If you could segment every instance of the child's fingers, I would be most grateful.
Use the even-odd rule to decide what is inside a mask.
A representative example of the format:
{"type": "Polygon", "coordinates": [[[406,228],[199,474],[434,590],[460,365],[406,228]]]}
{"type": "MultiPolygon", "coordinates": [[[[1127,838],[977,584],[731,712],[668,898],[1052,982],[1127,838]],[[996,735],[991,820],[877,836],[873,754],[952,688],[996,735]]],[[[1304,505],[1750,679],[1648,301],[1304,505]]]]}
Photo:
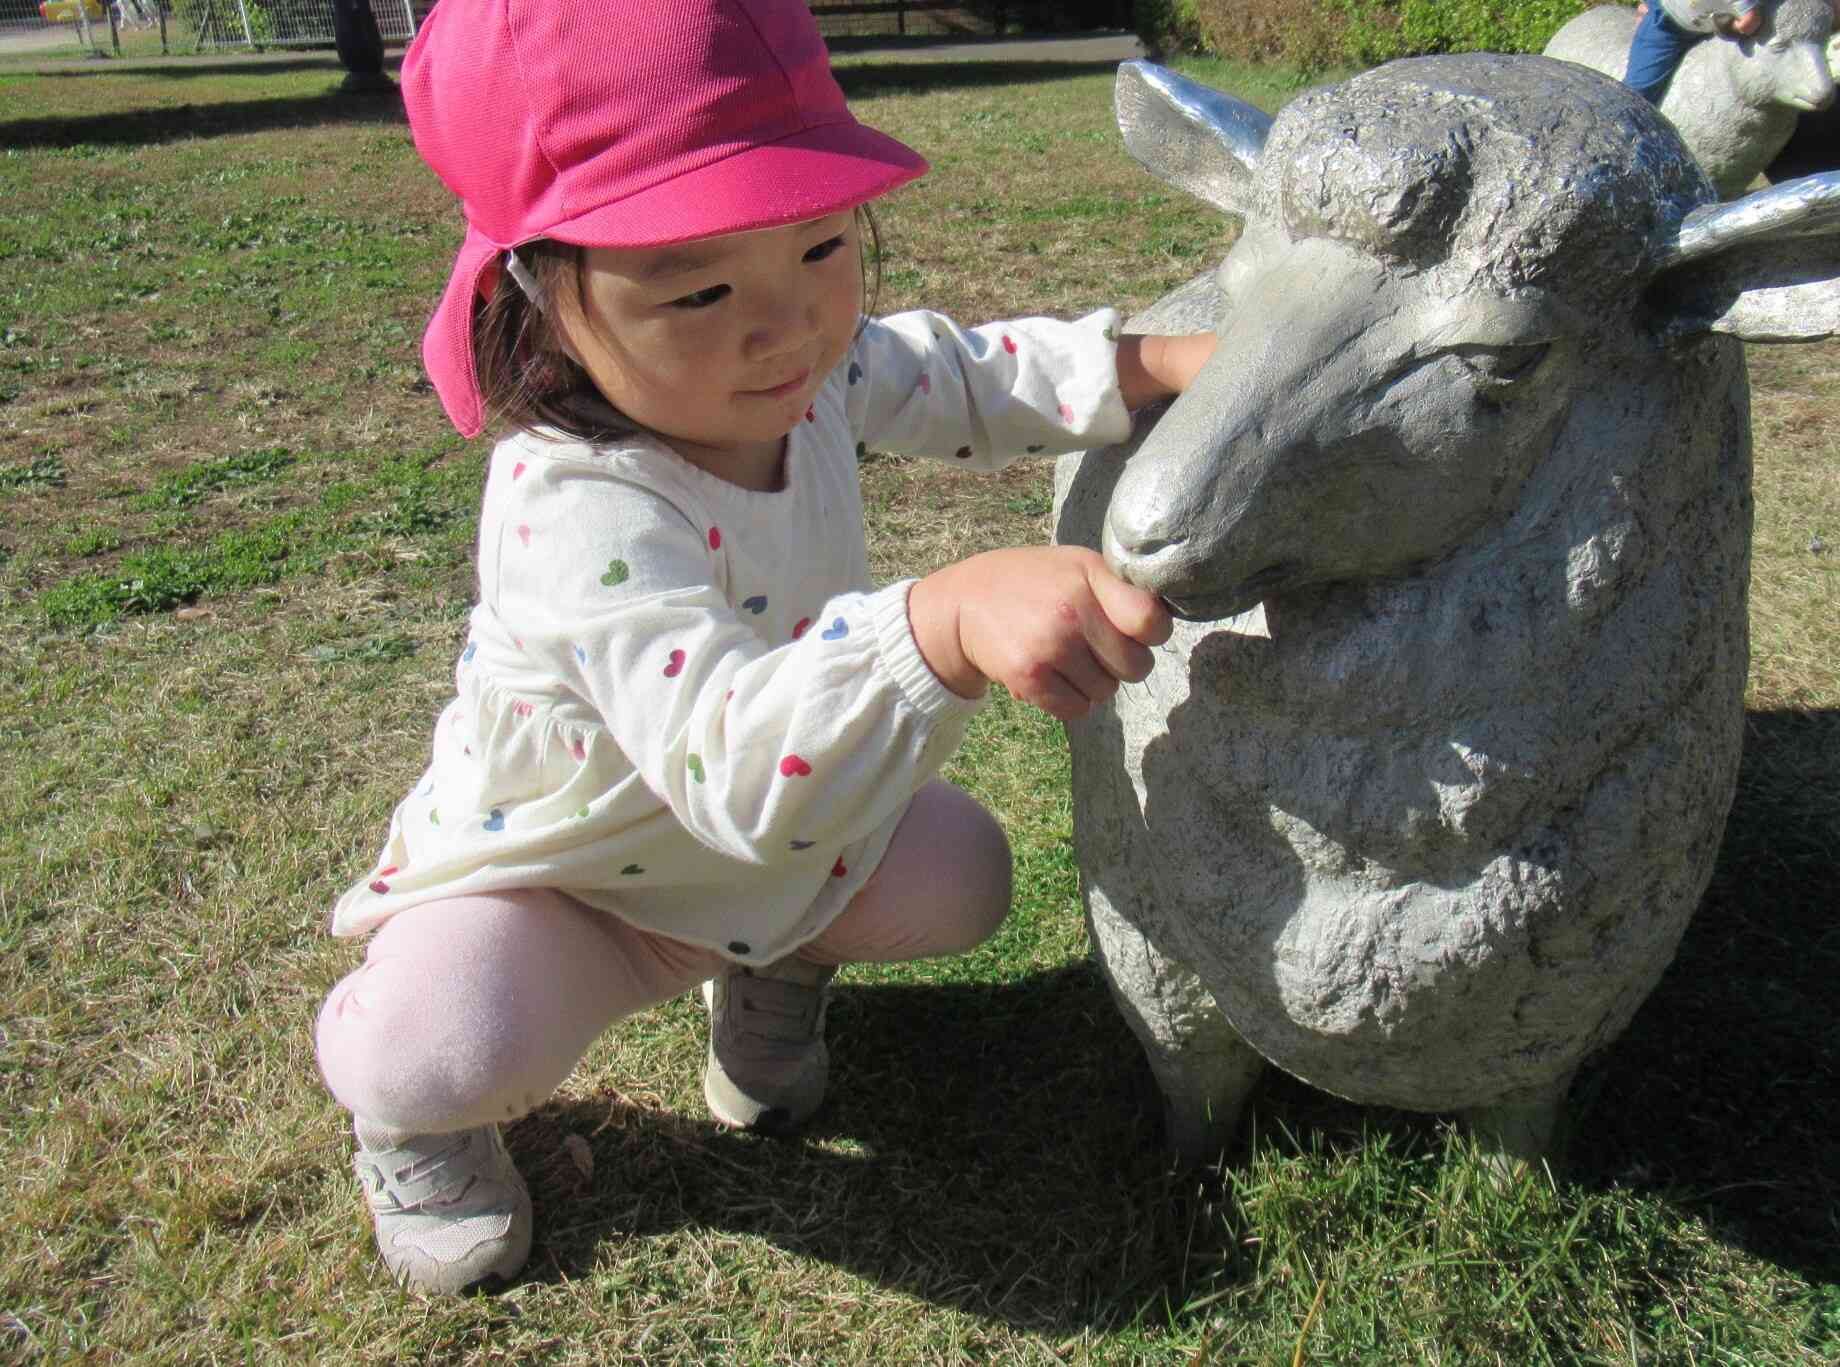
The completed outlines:
{"type": "Polygon", "coordinates": [[[1088,655],[1103,672],[1105,692],[1107,698],[1120,681],[1137,682],[1148,677],[1155,659],[1148,647],[1120,630],[1103,611],[1094,611],[1086,625],[1086,646],[1088,655]]]}
{"type": "MultiPolygon", "coordinates": [[[[1173,629],[1172,617],[1160,597],[1148,591],[1127,583],[1113,574],[1096,558],[1088,573],[1088,583],[1100,609],[1110,624],[1131,641],[1149,647],[1160,645],[1169,639],[1173,629]]],[[[1147,659],[1142,673],[1148,673],[1147,659]]],[[[1143,677],[1141,672],[1133,680],[1143,677]]]]}
{"type": "Polygon", "coordinates": [[[1088,651],[1081,651],[1065,660],[1059,668],[1043,664],[1024,670],[1008,685],[1022,700],[1063,721],[1084,717],[1095,705],[1111,698],[1119,686],[1119,680],[1088,651]]]}

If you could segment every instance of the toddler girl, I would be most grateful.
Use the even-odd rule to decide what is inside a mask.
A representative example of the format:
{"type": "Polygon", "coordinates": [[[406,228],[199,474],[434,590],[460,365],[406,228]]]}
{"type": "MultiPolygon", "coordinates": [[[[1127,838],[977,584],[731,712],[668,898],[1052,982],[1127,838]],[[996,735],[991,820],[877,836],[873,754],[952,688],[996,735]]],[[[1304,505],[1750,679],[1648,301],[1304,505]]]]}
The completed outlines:
{"type": "Polygon", "coordinates": [[[855,459],[867,444],[988,470],[1015,453],[1099,446],[1127,435],[1127,407],[1180,390],[1213,350],[1214,338],[1120,338],[1110,311],[1071,325],[1038,318],[966,330],[933,313],[864,320],[865,204],[925,171],[917,154],[852,119],[803,0],[708,0],[592,5],[564,0],[441,0],[406,55],[401,83],[418,149],[463,203],[467,235],[424,344],[424,360],[450,418],[469,437],[493,418],[514,429],[491,454],[479,527],[479,595],[425,776],[397,809],[378,865],[336,903],[334,933],[372,933],[364,965],[335,986],[318,1018],[318,1054],[329,1089],[355,1116],[357,1166],[386,1265],[410,1287],[446,1291],[517,1272],[531,1243],[530,1200],[496,1127],[542,1103],[609,1024],[702,983],[712,1018],[705,1096],[719,1122],[770,1130],[798,1125],[823,1097],[825,988],[838,963],[960,953],[988,936],[1009,906],[1009,848],[989,814],[935,777],[992,678],[1061,718],[1146,675],[1170,624],[1158,600],[1113,578],[1092,552],[1041,547],[982,554],[921,579],[870,590],[855,459]]]}

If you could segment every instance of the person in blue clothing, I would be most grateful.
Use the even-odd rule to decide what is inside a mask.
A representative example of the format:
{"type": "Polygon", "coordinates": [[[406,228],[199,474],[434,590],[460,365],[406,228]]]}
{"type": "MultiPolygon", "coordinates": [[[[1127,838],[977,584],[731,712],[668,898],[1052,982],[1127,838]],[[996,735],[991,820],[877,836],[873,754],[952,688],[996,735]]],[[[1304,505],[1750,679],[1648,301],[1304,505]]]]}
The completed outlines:
{"type": "Polygon", "coordinates": [[[1760,0],[1656,0],[1639,8],[1640,19],[1632,39],[1624,77],[1625,84],[1658,106],[1673,74],[1688,49],[1714,32],[1746,38],[1756,33],[1764,20],[1760,0]]]}

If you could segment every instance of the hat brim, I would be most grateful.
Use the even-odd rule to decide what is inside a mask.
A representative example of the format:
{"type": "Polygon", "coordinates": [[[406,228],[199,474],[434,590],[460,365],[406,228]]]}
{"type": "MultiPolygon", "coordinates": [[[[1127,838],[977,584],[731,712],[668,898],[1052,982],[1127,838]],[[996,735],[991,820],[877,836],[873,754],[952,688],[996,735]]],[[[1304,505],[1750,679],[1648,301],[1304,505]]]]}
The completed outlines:
{"type": "Polygon", "coordinates": [[[457,430],[467,438],[478,436],[485,426],[482,400],[476,374],[473,343],[473,321],[484,275],[495,267],[506,247],[495,243],[469,224],[445,290],[425,331],[422,346],[424,365],[444,408],[457,430]]]}
{"type": "MultiPolygon", "coordinates": [[[[654,247],[808,221],[853,209],[925,174],[929,164],[905,144],[850,119],[806,129],[774,143],[753,146],[639,192],[559,222],[538,236],[587,247],[654,247]]],[[[427,372],[451,421],[464,437],[476,437],[484,428],[485,416],[475,368],[473,341],[475,299],[492,286],[503,252],[530,238],[499,244],[470,223],[445,290],[424,334],[422,352],[427,372]]]]}

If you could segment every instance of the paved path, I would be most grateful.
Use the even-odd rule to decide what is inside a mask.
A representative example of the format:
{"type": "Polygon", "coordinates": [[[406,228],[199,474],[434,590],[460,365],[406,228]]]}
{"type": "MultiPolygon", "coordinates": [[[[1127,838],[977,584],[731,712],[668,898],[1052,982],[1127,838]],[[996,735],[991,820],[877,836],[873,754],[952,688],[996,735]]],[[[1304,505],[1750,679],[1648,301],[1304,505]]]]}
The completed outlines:
{"type": "MultiPolygon", "coordinates": [[[[0,56],[41,52],[53,49],[65,49],[60,55],[74,55],[79,42],[78,27],[74,23],[25,28],[0,28],[0,56]]],[[[106,21],[99,21],[105,38],[107,32],[106,21]]]]}

